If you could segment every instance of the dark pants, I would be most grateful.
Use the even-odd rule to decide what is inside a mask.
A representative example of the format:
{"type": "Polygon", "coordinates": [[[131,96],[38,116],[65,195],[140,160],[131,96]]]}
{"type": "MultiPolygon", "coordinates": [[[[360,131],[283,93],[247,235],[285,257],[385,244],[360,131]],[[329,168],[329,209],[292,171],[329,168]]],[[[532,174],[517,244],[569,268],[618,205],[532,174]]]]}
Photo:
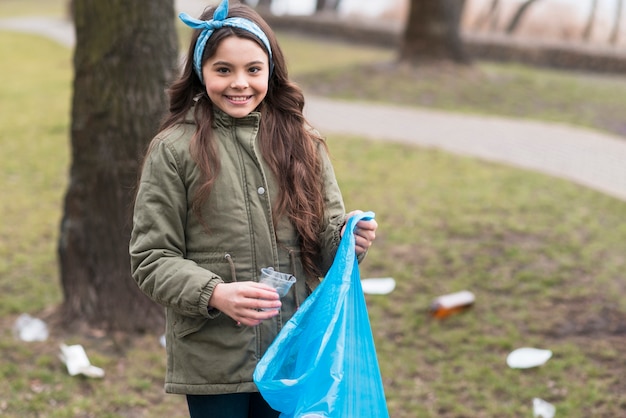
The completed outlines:
{"type": "Polygon", "coordinates": [[[212,395],[187,395],[187,401],[191,418],[278,418],[280,413],[272,409],[262,397],[260,393],[238,393],[234,394],[212,395]]]}

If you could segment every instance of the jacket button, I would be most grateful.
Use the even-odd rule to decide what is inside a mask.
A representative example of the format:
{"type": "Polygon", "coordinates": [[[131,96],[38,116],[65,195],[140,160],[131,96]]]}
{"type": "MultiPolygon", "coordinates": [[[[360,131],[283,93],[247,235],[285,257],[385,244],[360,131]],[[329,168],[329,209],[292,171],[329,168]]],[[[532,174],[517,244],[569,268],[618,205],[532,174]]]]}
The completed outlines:
{"type": "Polygon", "coordinates": [[[259,195],[263,195],[265,192],[265,188],[263,187],[259,187],[257,190],[257,191],[259,195]]]}

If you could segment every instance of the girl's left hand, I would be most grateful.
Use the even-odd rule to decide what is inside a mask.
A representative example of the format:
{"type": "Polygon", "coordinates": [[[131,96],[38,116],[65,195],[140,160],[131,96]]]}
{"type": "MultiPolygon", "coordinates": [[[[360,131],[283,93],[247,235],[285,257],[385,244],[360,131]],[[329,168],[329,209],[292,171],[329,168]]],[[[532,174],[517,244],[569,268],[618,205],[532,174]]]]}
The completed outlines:
{"type": "MultiPolygon", "coordinates": [[[[369,249],[376,237],[376,231],[378,226],[376,221],[373,219],[371,220],[362,220],[357,223],[354,231],[356,247],[355,251],[357,255],[363,254],[369,249]]],[[[347,214],[346,220],[357,214],[364,213],[360,210],[356,210],[347,214]]],[[[345,224],[341,232],[341,236],[343,236],[345,229],[345,224]]]]}

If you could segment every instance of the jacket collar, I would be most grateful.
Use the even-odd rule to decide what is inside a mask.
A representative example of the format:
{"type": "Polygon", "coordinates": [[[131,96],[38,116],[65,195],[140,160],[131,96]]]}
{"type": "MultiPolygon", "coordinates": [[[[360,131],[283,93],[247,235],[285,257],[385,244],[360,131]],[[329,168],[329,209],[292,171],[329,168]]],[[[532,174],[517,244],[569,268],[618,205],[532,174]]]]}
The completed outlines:
{"type": "MultiPolygon", "coordinates": [[[[257,111],[254,111],[242,118],[234,118],[230,116],[216,107],[215,107],[213,112],[214,116],[214,125],[217,126],[227,127],[238,126],[258,126],[261,117],[261,113],[257,111]]],[[[192,107],[185,116],[184,122],[192,124],[195,123],[194,114],[194,108],[192,107]]]]}
{"type": "Polygon", "coordinates": [[[224,127],[243,126],[251,126],[255,127],[259,124],[261,115],[259,111],[254,111],[242,118],[234,118],[217,108],[215,108],[214,111],[215,125],[224,127]]]}

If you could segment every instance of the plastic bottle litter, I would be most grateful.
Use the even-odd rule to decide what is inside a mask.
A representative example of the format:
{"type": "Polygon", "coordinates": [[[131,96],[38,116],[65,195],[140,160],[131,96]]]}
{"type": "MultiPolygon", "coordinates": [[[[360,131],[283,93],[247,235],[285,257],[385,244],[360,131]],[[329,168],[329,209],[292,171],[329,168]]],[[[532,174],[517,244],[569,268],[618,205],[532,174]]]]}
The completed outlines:
{"type": "Polygon", "coordinates": [[[534,418],[553,418],[557,409],[551,404],[539,398],[533,398],[533,414],[534,418]]]}
{"type": "Polygon", "coordinates": [[[433,300],[430,306],[429,312],[432,317],[440,319],[445,318],[449,316],[466,310],[472,307],[475,301],[475,295],[469,291],[465,290],[459,292],[443,295],[438,297],[433,300]]]}
{"type": "Polygon", "coordinates": [[[519,348],[511,352],[507,357],[507,365],[512,368],[522,369],[536,367],[540,366],[547,362],[552,357],[552,351],[548,350],[529,347],[522,347],[524,348],[519,348]]]}
{"type": "Polygon", "coordinates": [[[41,341],[47,340],[49,333],[47,326],[44,321],[26,314],[21,314],[16,320],[13,329],[14,336],[19,339],[26,342],[41,341]]]}
{"type": "Polygon", "coordinates": [[[90,362],[84,349],[81,345],[74,345],[68,346],[61,343],[60,348],[61,352],[59,358],[66,364],[68,372],[72,376],[82,374],[88,377],[96,378],[100,378],[104,377],[104,370],[100,368],[93,366],[90,362]]]}
{"type": "Polygon", "coordinates": [[[394,279],[390,277],[385,278],[372,278],[362,279],[361,282],[363,292],[367,294],[372,294],[383,295],[391,293],[395,289],[396,283],[394,279]]]}

